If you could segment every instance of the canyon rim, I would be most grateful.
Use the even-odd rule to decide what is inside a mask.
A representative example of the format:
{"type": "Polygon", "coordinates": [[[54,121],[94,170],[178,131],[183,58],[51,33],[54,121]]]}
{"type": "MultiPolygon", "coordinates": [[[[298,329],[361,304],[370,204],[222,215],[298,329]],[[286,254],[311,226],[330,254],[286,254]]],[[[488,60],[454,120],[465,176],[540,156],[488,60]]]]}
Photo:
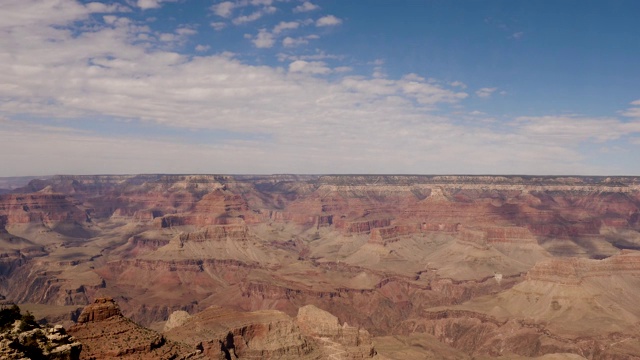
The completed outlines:
{"type": "Polygon", "coordinates": [[[631,359],[639,356],[640,240],[640,177],[309,175],[98,175],[94,176],[56,176],[31,180],[0,195],[0,295],[32,313],[42,322],[64,325],[83,345],[82,358],[140,357],[249,358],[380,358],[550,358],[631,359]],[[95,334],[104,334],[97,344],[95,334]]]}

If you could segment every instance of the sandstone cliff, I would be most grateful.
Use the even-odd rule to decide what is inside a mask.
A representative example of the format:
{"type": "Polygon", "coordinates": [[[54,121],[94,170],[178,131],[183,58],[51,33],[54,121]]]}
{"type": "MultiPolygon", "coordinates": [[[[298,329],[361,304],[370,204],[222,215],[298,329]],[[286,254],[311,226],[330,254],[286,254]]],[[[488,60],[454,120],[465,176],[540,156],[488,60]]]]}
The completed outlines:
{"type": "MultiPolygon", "coordinates": [[[[632,333],[639,314],[630,306],[638,299],[635,264],[628,250],[640,249],[640,179],[635,177],[453,176],[326,176],[126,175],[118,176],[59,176],[33,181],[27,186],[0,197],[0,291],[11,301],[56,306],[86,305],[95,297],[118,297],[123,314],[144,325],[165,321],[173,311],[182,310],[194,314],[213,305],[243,313],[271,309],[295,318],[299,308],[309,304],[328,311],[355,328],[367,329],[373,336],[403,334],[412,326],[428,333],[440,321],[443,334],[460,333],[452,338],[476,339],[451,342],[465,348],[493,349],[491,335],[478,341],[473,329],[486,328],[482,334],[500,334],[507,320],[534,320],[535,329],[510,322],[523,349],[537,349],[537,354],[572,348],[554,337],[553,347],[538,337],[546,331],[561,339],[584,336],[601,341],[616,332],[626,336],[632,333]],[[427,310],[465,310],[458,326],[453,316],[419,322],[427,310]],[[596,321],[600,325],[590,334],[576,334],[596,321]],[[497,324],[481,320],[473,313],[497,320],[497,324]]],[[[626,339],[616,345],[618,349],[634,342],[626,339]]],[[[619,354],[634,354],[631,346],[619,354]]],[[[91,324],[114,321],[111,317],[91,324]]]]}
{"type": "Polygon", "coordinates": [[[185,345],[169,341],[163,336],[151,330],[141,327],[122,315],[116,303],[110,298],[97,298],[94,303],[86,307],[80,315],[77,324],[71,327],[68,332],[84,345],[79,359],[172,359],[201,358],[199,350],[185,345]]]}
{"type": "Polygon", "coordinates": [[[366,330],[351,326],[345,322],[341,327],[337,317],[312,305],[307,305],[299,309],[296,322],[304,334],[313,338],[320,342],[324,348],[325,356],[330,359],[361,359],[370,358],[376,355],[370,334],[366,330]]]}
{"type": "Polygon", "coordinates": [[[211,307],[186,319],[182,325],[173,327],[165,333],[168,338],[197,346],[203,350],[203,354],[213,359],[241,359],[250,358],[273,359],[322,359],[322,354],[317,345],[306,339],[292,319],[282,312],[267,310],[252,312],[238,312],[218,307],[211,307]]]}
{"type": "Polygon", "coordinates": [[[401,326],[403,333],[425,333],[433,335],[442,341],[470,354],[486,354],[494,356],[511,353],[527,356],[538,356],[549,353],[574,353],[592,359],[630,359],[636,357],[640,341],[636,331],[640,316],[636,303],[640,295],[640,252],[626,250],[624,253],[604,260],[577,259],[573,258],[553,259],[536,264],[528,273],[525,281],[504,292],[492,297],[481,297],[456,307],[431,309],[418,318],[406,320],[401,326]]]}

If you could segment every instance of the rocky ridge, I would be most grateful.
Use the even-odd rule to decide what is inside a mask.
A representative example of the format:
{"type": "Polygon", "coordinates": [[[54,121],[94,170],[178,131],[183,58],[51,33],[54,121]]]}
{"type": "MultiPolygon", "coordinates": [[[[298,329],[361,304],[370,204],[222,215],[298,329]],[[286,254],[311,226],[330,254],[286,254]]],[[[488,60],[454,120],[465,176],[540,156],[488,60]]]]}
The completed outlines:
{"type": "Polygon", "coordinates": [[[427,333],[454,347],[471,354],[484,354],[495,356],[510,353],[525,356],[539,356],[549,353],[573,353],[591,359],[631,359],[637,357],[640,346],[640,337],[636,336],[640,317],[640,313],[635,305],[640,293],[637,289],[640,282],[640,253],[636,251],[625,251],[619,255],[602,260],[568,258],[552,259],[537,264],[527,273],[525,281],[504,292],[492,297],[480,297],[461,305],[429,309],[418,318],[405,320],[400,327],[402,333],[427,333]]]}
{"type": "Polygon", "coordinates": [[[174,313],[165,327],[165,336],[176,341],[185,342],[202,349],[204,355],[210,358],[231,359],[255,358],[268,359],[368,359],[376,355],[370,334],[365,330],[346,325],[339,325],[337,317],[312,305],[299,308],[298,316],[294,319],[281,312],[272,310],[264,310],[252,312],[239,312],[219,307],[212,307],[193,315],[186,315],[181,312],[174,313]]]}
{"type": "MultiPolygon", "coordinates": [[[[60,176],[37,181],[0,198],[0,289],[11,301],[45,304],[49,306],[82,305],[97,297],[117,297],[124,314],[145,325],[166,320],[176,309],[195,313],[215,305],[241,312],[278,309],[293,319],[303,306],[312,304],[328,311],[357,328],[365,328],[376,336],[397,334],[426,311],[480,301],[483,296],[494,299],[533,299],[547,287],[555,289],[562,310],[548,313],[541,304],[529,307],[539,312],[527,314],[552,333],[567,337],[571,326],[581,328],[595,318],[572,318],[567,300],[559,294],[570,286],[585,289],[581,299],[587,299],[612,274],[621,274],[615,281],[618,300],[608,300],[601,313],[612,319],[619,319],[616,305],[625,310],[636,294],[625,289],[635,286],[635,266],[625,252],[640,249],[640,180],[633,177],[443,176],[319,176],[127,175],[119,176],[60,176]],[[546,315],[564,313],[562,322],[546,315]],[[568,328],[553,328],[558,323],[566,323],[568,328]]],[[[522,319],[524,309],[504,307],[503,311],[488,311],[486,306],[463,309],[495,318],[500,328],[505,318],[522,319]]],[[[621,321],[617,331],[628,333],[633,322],[621,321]]],[[[627,311],[628,319],[635,319],[635,312],[627,311]]],[[[460,316],[474,319],[470,312],[460,316]]]]}
{"type": "Polygon", "coordinates": [[[296,322],[303,333],[315,339],[321,344],[324,349],[325,357],[329,359],[361,359],[370,358],[376,355],[377,353],[373,346],[372,338],[366,330],[351,326],[345,322],[341,327],[337,317],[312,305],[308,305],[300,308],[296,318],[296,322]]]}
{"type": "Polygon", "coordinates": [[[81,343],[74,338],[68,335],[65,330],[61,325],[56,325],[52,327],[43,327],[35,322],[33,316],[28,313],[22,315],[18,306],[5,304],[0,311],[0,358],[9,360],[12,359],[40,359],[63,360],[78,360],[82,347],[81,343]]]}
{"type": "Polygon", "coordinates": [[[122,315],[115,301],[110,298],[98,298],[81,313],[77,324],[71,327],[68,332],[84,345],[79,359],[200,359],[200,351],[182,344],[169,341],[163,336],[151,330],[141,327],[122,315]]]}
{"type": "Polygon", "coordinates": [[[169,339],[185,342],[202,349],[204,355],[213,359],[236,359],[251,358],[274,359],[321,359],[322,355],[317,346],[303,335],[290,317],[280,311],[266,310],[254,312],[238,312],[218,307],[211,307],[186,319],[181,325],[173,327],[165,333],[169,339]]]}

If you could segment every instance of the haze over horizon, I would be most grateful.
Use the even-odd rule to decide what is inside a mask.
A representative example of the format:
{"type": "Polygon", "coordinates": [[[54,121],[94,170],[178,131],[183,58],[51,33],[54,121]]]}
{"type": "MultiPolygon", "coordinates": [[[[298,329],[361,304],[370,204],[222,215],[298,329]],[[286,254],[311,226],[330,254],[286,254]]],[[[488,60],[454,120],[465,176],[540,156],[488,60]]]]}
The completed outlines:
{"type": "Polygon", "coordinates": [[[129,0],[96,2],[68,0],[5,0],[0,3],[0,111],[0,147],[4,154],[0,176],[73,174],[200,173],[233,174],[439,174],[640,175],[640,90],[638,1],[491,1],[481,2],[405,1],[189,0],[129,0]]]}

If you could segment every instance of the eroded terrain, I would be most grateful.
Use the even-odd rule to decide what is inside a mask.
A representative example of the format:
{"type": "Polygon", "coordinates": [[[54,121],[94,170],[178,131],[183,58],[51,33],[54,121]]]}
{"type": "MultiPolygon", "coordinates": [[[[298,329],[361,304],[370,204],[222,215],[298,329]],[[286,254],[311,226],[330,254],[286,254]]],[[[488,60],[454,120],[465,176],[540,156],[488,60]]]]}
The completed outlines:
{"type": "Polygon", "coordinates": [[[639,357],[640,243],[640,178],[626,177],[427,176],[293,176],[140,175],[136,176],[59,176],[37,181],[0,195],[0,295],[43,318],[68,325],[78,320],[82,308],[98,299],[113,298],[124,316],[145,327],[149,337],[163,343],[150,350],[209,358],[256,356],[276,358],[474,358],[509,357],[623,359],[639,357]],[[186,316],[166,322],[175,311],[186,316]]]}

